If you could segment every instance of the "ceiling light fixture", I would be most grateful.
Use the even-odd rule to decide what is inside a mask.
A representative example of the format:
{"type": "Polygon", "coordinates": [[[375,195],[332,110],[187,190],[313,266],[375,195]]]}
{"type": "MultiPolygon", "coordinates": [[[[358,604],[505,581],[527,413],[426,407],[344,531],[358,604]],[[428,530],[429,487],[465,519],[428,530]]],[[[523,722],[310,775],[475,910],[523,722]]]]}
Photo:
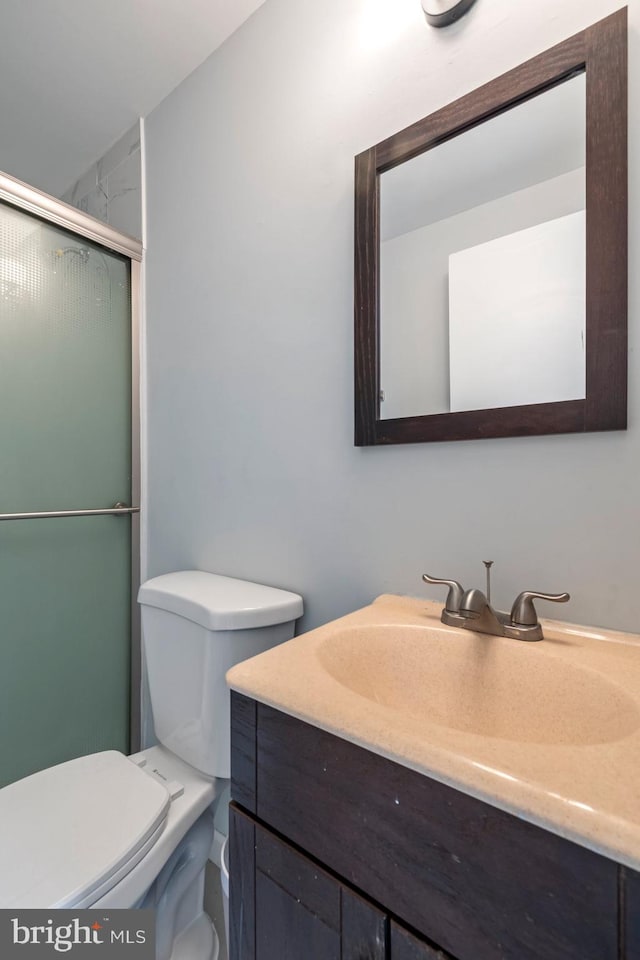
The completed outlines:
{"type": "Polygon", "coordinates": [[[435,27],[446,27],[462,17],[474,4],[476,0],[422,0],[422,6],[427,20],[429,24],[435,27]]]}

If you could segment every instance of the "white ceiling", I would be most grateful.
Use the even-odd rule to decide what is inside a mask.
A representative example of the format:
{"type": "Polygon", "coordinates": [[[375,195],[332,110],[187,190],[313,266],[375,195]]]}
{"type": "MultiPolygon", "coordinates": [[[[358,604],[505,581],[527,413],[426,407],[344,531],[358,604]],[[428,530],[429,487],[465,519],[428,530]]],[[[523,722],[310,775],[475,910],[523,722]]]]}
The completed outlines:
{"type": "Polygon", "coordinates": [[[1,0],[0,15],[0,169],[58,197],[141,116],[145,116],[265,1],[261,0],[1,0]]]}

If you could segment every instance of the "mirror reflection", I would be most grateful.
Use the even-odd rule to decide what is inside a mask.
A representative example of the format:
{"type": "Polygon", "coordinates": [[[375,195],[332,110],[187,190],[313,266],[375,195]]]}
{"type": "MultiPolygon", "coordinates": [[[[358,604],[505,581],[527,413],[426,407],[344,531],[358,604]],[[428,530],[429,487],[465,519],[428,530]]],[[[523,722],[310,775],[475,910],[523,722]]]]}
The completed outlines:
{"type": "Polygon", "coordinates": [[[380,175],[380,419],[578,399],[585,398],[585,203],[586,101],[585,78],[582,73],[380,175]]]}

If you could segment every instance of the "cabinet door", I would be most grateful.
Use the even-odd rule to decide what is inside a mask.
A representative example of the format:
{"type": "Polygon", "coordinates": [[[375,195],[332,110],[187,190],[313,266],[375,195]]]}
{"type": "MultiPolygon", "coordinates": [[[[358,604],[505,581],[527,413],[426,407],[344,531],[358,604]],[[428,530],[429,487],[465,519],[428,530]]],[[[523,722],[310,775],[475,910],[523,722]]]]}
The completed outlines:
{"type": "Polygon", "coordinates": [[[340,884],[322,871],[318,870],[306,859],[261,828],[256,826],[255,922],[256,960],[333,960],[341,960],[340,912],[341,891],[340,884]]]}
{"type": "Polygon", "coordinates": [[[621,885],[623,892],[624,911],[623,940],[624,947],[623,960],[637,960],[640,956],[640,874],[628,868],[621,868],[621,885]]]}
{"type": "Polygon", "coordinates": [[[231,843],[230,960],[366,960],[385,960],[387,954],[386,917],[381,911],[346,887],[311,861],[231,806],[231,843]]]}
{"type": "Polygon", "coordinates": [[[392,921],[390,928],[391,951],[390,956],[392,960],[454,960],[449,955],[431,946],[415,937],[405,929],[392,921]]]}

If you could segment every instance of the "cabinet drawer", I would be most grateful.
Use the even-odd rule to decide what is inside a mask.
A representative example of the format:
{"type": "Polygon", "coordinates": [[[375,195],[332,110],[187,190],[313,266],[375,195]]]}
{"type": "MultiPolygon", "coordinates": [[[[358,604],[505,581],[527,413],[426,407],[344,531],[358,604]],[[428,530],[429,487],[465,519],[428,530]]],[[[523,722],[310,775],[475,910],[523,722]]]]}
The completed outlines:
{"type": "Polygon", "coordinates": [[[254,803],[257,816],[427,938],[462,960],[617,960],[618,872],[617,864],[469,796],[259,703],[256,712],[255,754],[257,771],[254,803]]]}

